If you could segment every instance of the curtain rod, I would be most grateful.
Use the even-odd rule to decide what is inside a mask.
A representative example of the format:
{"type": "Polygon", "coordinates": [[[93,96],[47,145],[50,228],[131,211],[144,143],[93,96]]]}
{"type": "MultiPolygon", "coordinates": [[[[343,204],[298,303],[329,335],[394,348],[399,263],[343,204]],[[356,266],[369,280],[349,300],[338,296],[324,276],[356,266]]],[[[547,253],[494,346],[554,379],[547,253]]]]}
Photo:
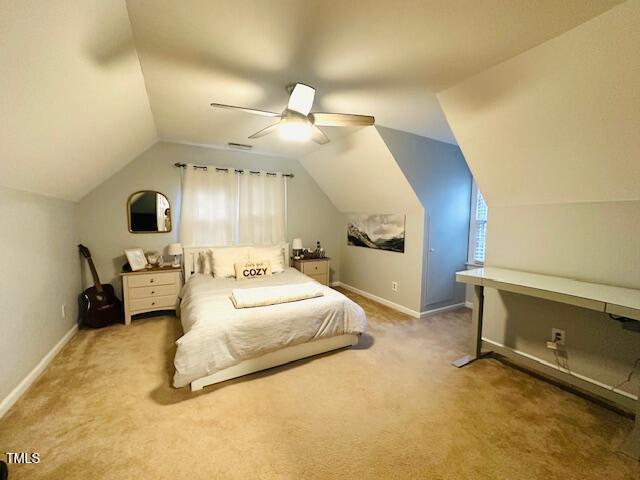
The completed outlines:
{"type": "MultiPolygon", "coordinates": [[[[176,167],[183,168],[187,167],[188,164],[177,162],[173,165],[176,167]]],[[[196,169],[200,169],[207,170],[209,166],[192,165],[196,169]]],[[[225,168],[215,167],[216,171],[229,171],[229,168],[225,168]]],[[[294,174],[289,173],[285,175],[283,172],[282,177],[294,178],[294,174]]],[[[243,169],[235,169],[235,173],[243,173],[246,171],[243,169]]],[[[258,174],[262,172],[258,171],[254,171],[248,170],[249,173],[254,174],[258,174]]],[[[274,176],[278,174],[274,172],[266,172],[267,175],[274,176]]]]}

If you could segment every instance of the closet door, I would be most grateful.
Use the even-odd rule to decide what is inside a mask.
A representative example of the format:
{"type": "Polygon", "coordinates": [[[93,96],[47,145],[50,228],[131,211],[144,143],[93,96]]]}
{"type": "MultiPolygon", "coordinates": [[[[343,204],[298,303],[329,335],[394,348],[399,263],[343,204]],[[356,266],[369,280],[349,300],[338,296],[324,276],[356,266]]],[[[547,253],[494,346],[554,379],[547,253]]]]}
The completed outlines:
{"type": "Polygon", "coordinates": [[[439,303],[453,300],[454,292],[455,277],[452,273],[452,264],[455,265],[455,259],[451,259],[451,246],[447,244],[449,240],[447,235],[448,229],[447,225],[439,225],[438,219],[437,215],[427,216],[425,226],[426,236],[424,257],[426,260],[425,268],[427,273],[425,277],[426,283],[426,289],[423,308],[439,303]]]}

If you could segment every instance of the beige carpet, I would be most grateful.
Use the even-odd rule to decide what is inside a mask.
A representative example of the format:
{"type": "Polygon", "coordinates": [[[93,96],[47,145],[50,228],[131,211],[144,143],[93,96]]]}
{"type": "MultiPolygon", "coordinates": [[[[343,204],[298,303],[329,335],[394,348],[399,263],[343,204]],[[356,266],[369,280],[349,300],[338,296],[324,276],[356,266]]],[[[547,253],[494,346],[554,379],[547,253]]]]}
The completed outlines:
{"type": "Polygon", "coordinates": [[[37,383],[0,421],[0,451],[39,451],[42,461],[36,465],[10,465],[10,479],[243,479],[386,478],[471,479],[640,479],[640,464],[614,452],[633,424],[630,420],[489,358],[461,370],[451,367],[449,361],[462,353],[471,314],[465,309],[417,321],[351,294],[366,309],[371,328],[361,347],[325,355],[208,388],[195,394],[170,387],[174,346],[180,328],[175,317],[158,317],[135,321],[131,327],[117,326],[98,331],[80,331],[37,383]]]}

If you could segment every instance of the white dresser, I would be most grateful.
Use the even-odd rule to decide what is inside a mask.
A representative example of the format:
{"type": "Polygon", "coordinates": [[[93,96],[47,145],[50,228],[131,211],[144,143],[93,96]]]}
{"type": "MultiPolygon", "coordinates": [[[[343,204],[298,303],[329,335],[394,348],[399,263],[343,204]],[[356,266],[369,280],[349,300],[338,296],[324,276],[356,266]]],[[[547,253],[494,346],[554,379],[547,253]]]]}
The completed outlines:
{"type": "Polygon", "coordinates": [[[330,259],[327,257],[319,259],[301,259],[297,260],[292,258],[291,263],[292,267],[295,268],[303,273],[324,285],[329,285],[330,273],[330,259]]]}
{"type": "Polygon", "coordinates": [[[175,310],[178,304],[178,297],[182,284],[182,277],[181,268],[158,268],[141,271],[122,273],[124,303],[125,307],[125,324],[130,325],[132,315],[156,311],[175,310]]]}

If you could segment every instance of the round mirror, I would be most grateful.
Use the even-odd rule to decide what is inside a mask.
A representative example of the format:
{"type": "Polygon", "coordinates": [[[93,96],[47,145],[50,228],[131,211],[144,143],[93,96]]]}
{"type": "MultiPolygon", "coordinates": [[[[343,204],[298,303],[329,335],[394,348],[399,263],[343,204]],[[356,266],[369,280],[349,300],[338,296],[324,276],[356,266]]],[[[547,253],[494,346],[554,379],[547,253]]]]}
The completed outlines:
{"type": "Polygon", "coordinates": [[[128,221],[129,231],[132,233],[162,233],[171,231],[171,211],[169,202],[166,196],[159,192],[149,190],[136,192],[129,197],[127,204],[128,221]]]}

